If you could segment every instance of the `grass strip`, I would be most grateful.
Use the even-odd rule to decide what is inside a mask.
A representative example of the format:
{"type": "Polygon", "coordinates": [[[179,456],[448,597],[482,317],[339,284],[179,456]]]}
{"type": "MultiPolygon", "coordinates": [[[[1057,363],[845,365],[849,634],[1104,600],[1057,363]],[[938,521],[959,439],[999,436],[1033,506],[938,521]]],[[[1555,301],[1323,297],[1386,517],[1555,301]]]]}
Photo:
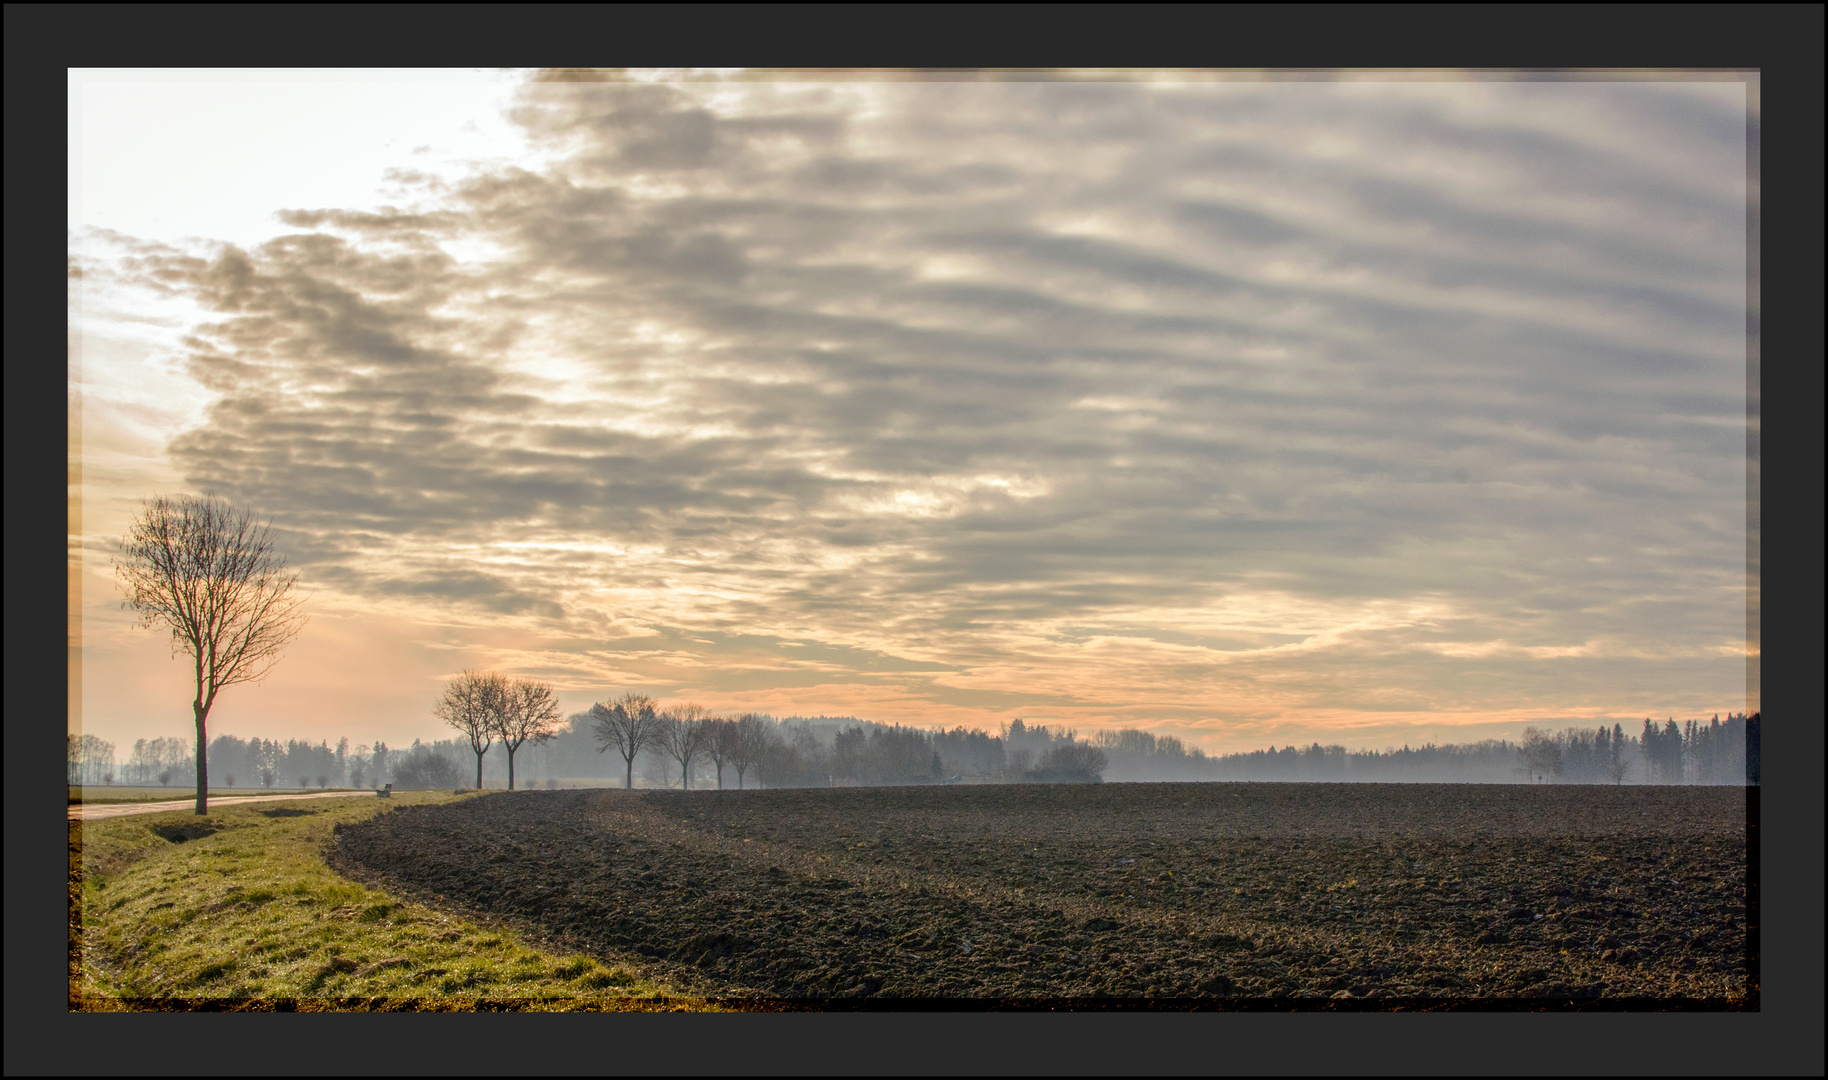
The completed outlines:
{"type": "Polygon", "coordinates": [[[406,792],[384,799],[317,800],[225,806],[200,819],[188,810],[70,824],[70,1008],[74,1011],[158,1010],[205,1011],[661,1011],[714,1009],[718,1007],[587,955],[548,950],[509,930],[456,916],[347,880],[326,865],[323,855],[336,827],[411,805],[475,797],[438,792],[406,792]]]}

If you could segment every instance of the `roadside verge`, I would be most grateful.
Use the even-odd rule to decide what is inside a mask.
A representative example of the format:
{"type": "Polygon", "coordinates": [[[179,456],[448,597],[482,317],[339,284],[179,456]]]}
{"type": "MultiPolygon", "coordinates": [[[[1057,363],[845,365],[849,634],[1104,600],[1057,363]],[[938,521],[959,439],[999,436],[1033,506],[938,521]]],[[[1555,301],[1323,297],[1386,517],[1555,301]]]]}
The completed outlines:
{"type": "Polygon", "coordinates": [[[74,1011],[158,1010],[173,1011],[667,1011],[713,1007],[587,955],[547,950],[508,929],[445,913],[348,880],[327,866],[322,855],[334,829],[396,808],[475,797],[441,792],[406,792],[389,799],[342,799],[287,806],[285,798],[215,808],[203,819],[185,810],[70,822],[70,1009],[74,1011]]]}

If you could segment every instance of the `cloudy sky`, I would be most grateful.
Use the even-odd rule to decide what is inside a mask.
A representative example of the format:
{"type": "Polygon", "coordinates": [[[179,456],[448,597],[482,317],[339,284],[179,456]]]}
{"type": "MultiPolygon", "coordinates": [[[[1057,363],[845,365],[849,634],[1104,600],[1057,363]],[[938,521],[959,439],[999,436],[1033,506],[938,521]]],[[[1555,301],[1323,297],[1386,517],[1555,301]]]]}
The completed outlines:
{"type": "Polygon", "coordinates": [[[1457,77],[1274,79],[1160,75],[947,79],[676,72],[558,80],[517,72],[72,72],[69,211],[72,540],[83,729],[116,741],[186,731],[186,667],[121,611],[108,559],[142,497],[211,490],[269,515],[310,596],[311,623],[266,683],[224,693],[214,731],[398,741],[432,736],[439,680],[470,665],[551,679],[569,709],[630,689],[726,709],[994,728],[1013,717],[1079,728],[1139,726],[1220,751],[1315,739],[1360,747],[1515,735],[1526,725],[1709,715],[1747,706],[1747,205],[1747,82],[1729,77],[1567,81],[1457,77]]]}

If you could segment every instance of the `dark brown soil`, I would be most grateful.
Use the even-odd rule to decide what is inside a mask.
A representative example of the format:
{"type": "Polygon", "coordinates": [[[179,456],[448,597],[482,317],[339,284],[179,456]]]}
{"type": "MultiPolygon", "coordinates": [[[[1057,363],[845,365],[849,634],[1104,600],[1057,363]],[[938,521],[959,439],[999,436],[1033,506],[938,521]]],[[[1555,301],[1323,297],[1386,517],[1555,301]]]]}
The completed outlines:
{"type": "Polygon", "coordinates": [[[1318,784],[1102,784],[635,793],[615,791],[516,792],[399,811],[339,830],[332,860],[354,873],[468,913],[497,917],[611,959],[630,960],[697,993],[756,1000],[995,1001],[999,1003],[1277,1005],[1381,1008],[1482,1003],[1529,1007],[1757,1007],[1747,963],[1745,790],[1736,788],[1318,784]]]}

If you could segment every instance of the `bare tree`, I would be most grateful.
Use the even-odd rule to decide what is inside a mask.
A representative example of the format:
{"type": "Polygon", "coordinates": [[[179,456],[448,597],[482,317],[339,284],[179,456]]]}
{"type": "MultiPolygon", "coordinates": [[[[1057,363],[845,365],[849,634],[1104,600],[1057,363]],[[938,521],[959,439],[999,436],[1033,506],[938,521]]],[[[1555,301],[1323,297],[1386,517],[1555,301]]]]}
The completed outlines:
{"type": "Polygon", "coordinates": [[[718,790],[724,790],[723,770],[727,762],[733,764],[732,757],[739,753],[738,745],[742,738],[736,721],[722,718],[709,718],[703,721],[705,726],[704,755],[710,759],[715,766],[718,790]]]}
{"type": "MultiPolygon", "coordinates": [[[[744,787],[744,775],[748,769],[759,761],[766,748],[767,729],[766,722],[758,715],[749,713],[734,721],[725,721],[725,737],[728,741],[727,747],[723,750],[724,758],[738,772],[739,790],[744,787]]],[[[720,788],[721,784],[721,765],[720,761],[720,788]]]]}
{"type": "Polygon", "coordinates": [[[643,758],[644,764],[644,779],[650,787],[669,789],[673,786],[673,775],[672,770],[675,763],[666,752],[650,748],[643,758]]]}
{"type": "Polygon", "coordinates": [[[496,717],[496,733],[508,752],[508,788],[513,791],[515,785],[514,754],[523,743],[544,743],[557,733],[561,715],[555,692],[550,685],[523,678],[515,678],[507,683],[502,698],[502,706],[496,717]]]}
{"type": "Polygon", "coordinates": [[[1561,745],[1551,736],[1533,727],[1525,727],[1520,752],[1534,779],[1541,780],[1558,776],[1562,770],[1563,758],[1561,745]]]}
{"type": "Polygon", "coordinates": [[[632,789],[633,761],[642,750],[654,745],[660,721],[653,699],[645,695],[628,692],[612,703],[595,703],[590,710],[600,753],[614,746],[625,759],[627,788],[632,789]]]}
{"type": "Polygon", "coordinates": [[[483,756],[490,747],[498,733],[508,691],[508,681],[504,676],[491,672],[477,672],[467,669],[449,683],[433,709],[434,714],[467,737],[476,756],[476,788],[482,789],[483,756]]]}
{"type": "Polygon", "coordinates": [[[659,728],[659,743],[668,755],[680,763],[684,790],[690,790],[692,762],[703,755],[709,731],[706,722],[706,709],[690,702],[668,710],[663,716],[664,721],[659,728]]]}
{"type": "Polygon", "coordinates": [[[262,681],[303,626],[302,598],[294,594],[298,575],[287,571],[284,556],[276,549],[270,525],[222,500],[208,497],[159,497],[147,502],[132,524],[113,567],[126,595],[124,606],[136,613],[143,627],[168,626],[174,654],[187,653],[193,661],[195,692],[192,704],[197,741],[195,814],[207,815],[207,718],[220,691],[230,685],[262,681]]]}
{"type": "Polygon", "coordinates": [[[1622,724],[1615,723],[1609,746],[1606,764],[1606,776],[1618,785],[1628,776],[1630,769],[1630,761],[1624,754],[1624,736],[1622,724]]]}

